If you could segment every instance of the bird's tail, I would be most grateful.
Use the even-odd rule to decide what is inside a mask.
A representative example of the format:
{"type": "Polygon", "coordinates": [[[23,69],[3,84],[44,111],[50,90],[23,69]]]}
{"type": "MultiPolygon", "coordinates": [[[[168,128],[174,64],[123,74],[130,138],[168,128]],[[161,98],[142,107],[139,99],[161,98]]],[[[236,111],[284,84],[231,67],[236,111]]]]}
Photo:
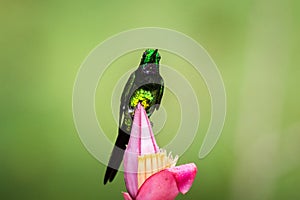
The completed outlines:
{"type": "Polygon", "coordinates": [[[119,127],[118,135],[110,158],[109,163],[107,167],[104,179],[104,185],[105,183],[106,185],[107,181],[112,182],[117,173],[121,163],[123,159],[124,153],[129,140],[130,135],[124,131],[126,129],[120,128],[119,127]]]}

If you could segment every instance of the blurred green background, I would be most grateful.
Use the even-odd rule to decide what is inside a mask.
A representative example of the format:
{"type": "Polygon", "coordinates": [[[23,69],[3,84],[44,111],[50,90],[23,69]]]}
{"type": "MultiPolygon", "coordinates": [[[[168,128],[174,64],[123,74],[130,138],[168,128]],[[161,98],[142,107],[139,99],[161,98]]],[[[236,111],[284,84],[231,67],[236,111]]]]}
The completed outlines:
{"type": "MultiPolygon", "coordinates": [[[[224,80],[227,94],[227,117],[222,135],[215,149],[203,160],[198,160],[198,151],[210,118],[210,106],[207,91],[203,90],[203,94],[197,93],[202,108],[199,132],[192,146],[178,163],[195,162],[199,171],[194,184],[189,193],[184,196],[180,195],[177,199],[228,199],[233,200],[279,199],[300,199],[299,185],[300,181],[300,113],[299,106],[300,96],[299,89],[300,65],[299,54],[300,50],[299,1],[294,0],[280,1],[263,0],[195,1],[115,1],[111,3],[107,1],[35,1],[1,0],[0,5],[0,41],[1,47],[0,86],[0,199],[122,199],[120,191],[126,191],[121,172],[112,184],[104,186],[102,183],[105,167],[90,155],[80,141],[73,122],[72,109],[72,91],[77,72],[82,62],[94,47],[109,37],[122,31],[134,28],[152,26],[168,28],[183,32],[204,46],[218,66],[224,80]]],[[[136,67],[140,58],[140,52],[135,52],[124,66],[128,69],[136,67]]],[[[107,129],[113,130],[106,135],[113,141],[117,130],[109,112],[107,129]]],[[[162,61],[180,70],[178,62],[167,60],[167,51],[164,56],[162,52],[162,61]]],[[[96,108],[99,119],[103,114],[98,90],[96,98],[97,102],[96,108]]],[[[169,136],[158,135],[158,142],[164,144],[169,136]]],[[[173,99],[172,94],[167,94],[163,102],[167,110],[168,98],[173,99]]],[[[198,92],[205,88],[202,80],[199,76],[198,92]]],[[[171,126],[166,122],[166,127],[172,130],[171,126]]]]}

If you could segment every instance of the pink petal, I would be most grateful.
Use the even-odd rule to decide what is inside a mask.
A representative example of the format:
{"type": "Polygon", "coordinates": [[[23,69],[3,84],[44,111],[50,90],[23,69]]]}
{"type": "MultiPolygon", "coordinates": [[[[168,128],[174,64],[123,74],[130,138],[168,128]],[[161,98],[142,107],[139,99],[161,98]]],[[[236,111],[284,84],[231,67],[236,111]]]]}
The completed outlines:
{"type": "Polygon", "coordinates": [[[123,194],[124,200],[133,200],[129,194],[125,192],[121,193],[123,194]]]}
{"type": "Polygon", "coordinates": [[[138,129],[136,129],[138,132],[139,133],[135,135],[138,135],[140,142],[139,151],[140,149],[139,155],[142,155],[156,153],[159,151],[159,148],[154,137],[154,136],[150,122],[146,112],[143,106],[139,103],[135,112],[134,122],[135,120],[136,122],[136,126],[138,123],[138,129]],[[137,121],[136,118],[139,118],[137,121]]]}
{"type": "Polygon", "coordinates": [[[189,163],[191,164],[187,164],[170,168],[166,169],[171,172],[172,172],[176,180],[177,186],[180,192],[183,194],[187,193],[189,189],[190,189],[195,178],[197,172],[197,168],[195,164],[193,163],[189,163]]]}
{"type": "Polygon", "coordinates": [[[135,111],[135,113],[131,133],[130,138],[125,152],[124,159],[124,175],[126,187],[130,195],[134,198],[138,191],[138,181],[137,177],[138,165],[138,156],[140,155],[156,153],[160,150],[159,149],[156,143],[148,117],[144,108],[139,103],[135,111]]]}
{"type": "Polygon", "coordinates": [[[176,182],[175,178],[172,173],[166,170],[157,173],[147,179],[141,187],[138,194],[136,198],[136,200],[171,200],[175,199],[179,192],[176,182]]]}
{"type": "Polygon", "coordinates": [[[170,168],[161,171],[155,174],[148,178],[140,188],[137,195],[136,200],[174,200],[178,194],[180,192],[184,194],[189,190],[192,184],[194,179],[197,172],[197,168],[195,164],[191,163],[192,164],[188,164],[170,168]]]}

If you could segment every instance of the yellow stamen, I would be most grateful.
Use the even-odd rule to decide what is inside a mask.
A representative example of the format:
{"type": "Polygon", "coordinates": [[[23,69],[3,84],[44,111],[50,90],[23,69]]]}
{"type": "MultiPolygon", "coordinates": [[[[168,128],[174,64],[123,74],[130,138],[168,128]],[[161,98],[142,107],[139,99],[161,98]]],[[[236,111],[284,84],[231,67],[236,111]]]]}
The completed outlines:
{"type": "Polygon", "coordinates": [[[171,155],[171,152],[168,156],[165,150],[163,150],[157,153],[143,155],[138,157],[138,187],[140,187],[148,177],[164,169],[175,166],[178,159],[177,155],[174,159],[171,155]]]}

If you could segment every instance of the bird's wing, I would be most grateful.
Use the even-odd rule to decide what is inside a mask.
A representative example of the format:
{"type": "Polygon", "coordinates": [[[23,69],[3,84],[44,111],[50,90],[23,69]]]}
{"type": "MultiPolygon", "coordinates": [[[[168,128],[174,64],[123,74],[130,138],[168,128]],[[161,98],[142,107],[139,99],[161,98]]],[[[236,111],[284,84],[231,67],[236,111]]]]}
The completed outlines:
{"type": "Polygon", "coordinates": [[[115,143],[112,153],[109,160],[109,163],[106,170],[104,179],[104,183],[105,185],[108,181],[112,182],[114,178],[122,161],[125,149],[129,139],[129,134],[123,131],[121,127],[122,117],[124,114],[126,107],[126,105],[128,105],[129,100],[129,95],[131,95],[134,82],[135,78],[135,73],[133,72],[130,76],[123,90],[122,95],[120,100],[119,123],[119,129],[118,136],[115,143]]]}
{"type": "Polygon", "coordinates": [[[161,77],[160,83],[160,87],[157,99],[156,100],[156,109],[158,110],[160,106],[161,100],[163,95],[164,89],[164,81],[161,77]]]}
{"type": "Polygon", "coordinates": [[[119,127],[121,127],[121,124],[122,116],[124,113],[126,105],[128,105],[130,96],[128,96],[132,94],[133,86],[135,78],[135,72],[133,72],[130,76],[123,90],[122,95],[120,101],[119,119],[119,127]]]}

